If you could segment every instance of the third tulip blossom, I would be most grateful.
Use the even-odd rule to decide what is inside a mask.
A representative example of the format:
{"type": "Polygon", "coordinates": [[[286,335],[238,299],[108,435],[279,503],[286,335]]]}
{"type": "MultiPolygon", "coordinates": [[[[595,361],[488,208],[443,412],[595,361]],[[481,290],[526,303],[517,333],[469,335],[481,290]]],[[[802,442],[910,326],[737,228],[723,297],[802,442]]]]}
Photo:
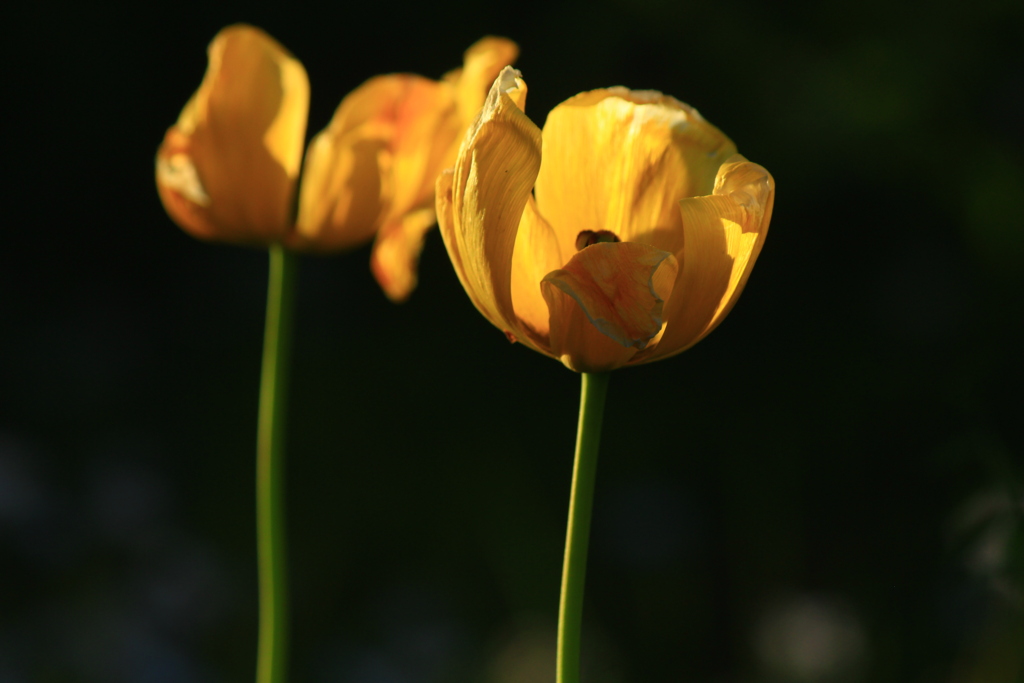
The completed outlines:
{"type": "Polygon", "coordinates": [[[551,110],[542,132],[524,113],[526,86],[519,72],[507,66],[495,81],[476,121],[468,130],[453,168],[439,176],[436,192],[438,224],[461,283],[480,312],[512,339],[559,360],[572,370],[589,374],[670,357],[694,345],[720,323],[739,297],[765,240],[774,201],[774,179],[764,168],[736,154],[735,144],[691,107],[662,93],[612,88],[581,93],[551,110]]]}

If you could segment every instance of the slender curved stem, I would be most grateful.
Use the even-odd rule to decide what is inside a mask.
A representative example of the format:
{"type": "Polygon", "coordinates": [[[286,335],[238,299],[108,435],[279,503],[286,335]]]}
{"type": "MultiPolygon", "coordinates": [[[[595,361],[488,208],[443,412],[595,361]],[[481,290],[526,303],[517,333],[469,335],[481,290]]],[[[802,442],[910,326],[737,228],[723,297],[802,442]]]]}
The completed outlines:
{"type": "Polygon", "coordinates": [[[581,401],[569,511],[560,600],[556,672],[557,683],[580,683],[580,637],[587,556],[598,452],[609,373],[583,373],[582,379],[581,401]]]}
{"type": "Polygon", "coordinates": [[[270,266],[258,418],[256,491],[259,582],[259,632],[256,683],[285,683],[288,646],[288,599],[283,490],[283,469],[285,424],[292,318],[293,288],[298,257],[275,244],[270,250],[270,266]]]}

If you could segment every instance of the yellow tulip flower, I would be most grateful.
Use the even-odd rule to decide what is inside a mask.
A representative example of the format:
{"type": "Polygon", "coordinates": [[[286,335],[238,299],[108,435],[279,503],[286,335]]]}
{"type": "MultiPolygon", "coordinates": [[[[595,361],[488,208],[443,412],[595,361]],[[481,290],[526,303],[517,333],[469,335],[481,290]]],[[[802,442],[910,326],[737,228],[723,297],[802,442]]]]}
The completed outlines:
{"type": "Polygon", "coordinates": [[[222,29],[209,46],[209,67],[199,88],[167,133],[156,157],[156,178],[159,195],[170,216],[186,231],[201,239],[256,245],[282,244],[291,249],[326,252],[353,248],[376,236],[371,267],[389,298],[404,300],[416,285],[416,267],[426,231],[435,223],[433,192],[437,173],[453,163],[459,140],[482,103],[488,86],[500,70],[516,58],[518,47],[508,39],[487,37],[468,48],[463,67],[436,81],[407,73],[373,77],[344,98],[327,128],[313,139],[302,163],[309,99],[309,84],[304,66],[264,31],[251,26],[237,25],[222,29]]]}
{"type": "Polygon", "coordinates": [[[542,131],[523,113],[527,88],[518,71],[506,67],[495,81],[477,119],[468,130],[454,166],[439,176],[436,191],[438,222],[457,275],[478,310],[511,339],[559,360],[576,372],[601,372],[669,357],[694,345],[720,323],[739,297],[765,239],[773,206],[774,180],[765,169],[737,154],[733,143],[689,106],[662,93],[612,88],[581,93],[551,110],[542,131]]]}

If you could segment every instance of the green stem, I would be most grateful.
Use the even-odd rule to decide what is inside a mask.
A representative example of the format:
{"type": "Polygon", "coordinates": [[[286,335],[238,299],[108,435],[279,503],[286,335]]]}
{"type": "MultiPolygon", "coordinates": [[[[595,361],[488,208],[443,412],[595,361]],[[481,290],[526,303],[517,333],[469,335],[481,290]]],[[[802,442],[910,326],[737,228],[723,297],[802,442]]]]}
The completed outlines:
{"type": "Polygon", "coordinates": [[[259,583],[259,632],[256,681],[260,683],[283,683],[286,679],[288,639],[288,603],[283,495],[283,467],[286,406],[292,321],[292,307],[297,256],[284,250],[279,244],[270,248],[270,265],[258,419],[256,492],[259,583]]]}
{"type": "Polygon", "coordinates": [[[556,676],[557,683],[580,683],[580,637],[587,556],[598,451],[609,373],[583,373],[581,400],[569,512],[561,590],[558,632],[556,676]]]}

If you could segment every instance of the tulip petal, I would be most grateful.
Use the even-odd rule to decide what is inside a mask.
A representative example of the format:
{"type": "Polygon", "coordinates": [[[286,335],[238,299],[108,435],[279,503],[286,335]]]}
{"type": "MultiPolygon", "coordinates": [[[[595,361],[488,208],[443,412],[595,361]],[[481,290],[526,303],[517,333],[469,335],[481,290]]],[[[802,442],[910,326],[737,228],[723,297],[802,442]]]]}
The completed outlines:
{"type": "Polygon", "coordinates": [[[535,186],[538,208],[557,233],[562,253],[572,253],[576,238],[583,230],[612,232],[623,242],[640,241],[674,253],[681,247],[678,199],[711,193],[717,168],[736,151],[732,142],[691,107],[662,93],[613,88],[582,93],[555,107],[548,116],[543,131],[543,161],[535,186]]]}
{"type": "Polygon", "coordinates": [[[405,301],[417,285],[417,267],[427,231],[435,224],[435,209],[431,207],[407,213],[400,220],[386,224],[377,232],[371,259],[371,269],[384,292],[393,302],[398,303],[405,301]]]}
{"type": "Polygon", "coordinates": [[[685,247],[678,255],[681,267],[673,295],[666,305],[667,326],[657,347],[651,354],[649,360],[667,357],[689,348],[713,330],[729,312],[742,291],[765,240],[774,203],[774,179],[764,168],[748,161],[740,155],[735,155],[719,169],[713,194],[680,201],[685,247]]]}
{"type": "Polygon", "coordinates": [[[372,78],[348,94],[342,101],[328,126],[314,137],[307,154],[301,183],[298,214],[293,246],[330,250],[352,248],[369,240],[381,225],[390,209],[390,197],[393,192],[390,173],[394,164],[394,141],[399,136],[398,113],[411,91],[420,89],[420,82],[431,83],[416,76],[392,75],[372,78]]]}
{"type": "Polygon", "coordinates": [[[484,305],[471,287],[463,262],[460,244],[458,240],[455,225],[453,189],[454,169],[446,169],[437,178],[435,194],[437,221],[439,230],[460,283],[475,306],[482,313],[485,309],[484,305]]]}
{"type": "Polygon", "coordinates": [[[576,253],[562,269],[551,272],[543,279],[542,290],[550,311],[550,346],[552,353],[571,369],[581,372],[594,372],[610,370],[624,365],[662,330],[663,305],[671,294],[678,270],[676,259],[672,254],[641,243],[596,243],[576,253]]]}
{"type": "Polygon", "coordinates": [[[394,116],[395,135],[391,142],[392,162],[390,196],[390,215],[392,219],[415,208],[429,207],[433,209],[433,195],[437,174],[452,163],[457,150],[459,134],[463,132],[466,124],[459,120],[454,95],[448,84],[417,77],[407,77],[407,86],[399,101],[395,103],[394,116]]]}
{"type": "Polygon", "coordinates": [[[281,240],[289,222],[295,182],[301,159],[310,90],[305,70],[282,46],[261,30],[251,26],[237,25],[222,30],[209,45],[209,65],[201,86],[183,110],[176,124],[169,129],[157,155],[156,175],[159,194],[169,214],[183,229],[200,238],[237,242],[264,243],[281,240]]]}
{"type": "Polygon", "coordinates": [[[559,268],[563,262],[555,235],[551,227],[537,211],[535,201],[531,195],[528,200],[521,219],[516,237],[512,264],[511,285],[514,310],[524,330],[539,344],[546,346],[549,329],[549,310],[541,290],[541,282],[550,272],[559,268]]]}
{"type": "Polygon", "coordinates": [[[540,132],[515,103],[525,94],[526,86],[514,69],[506,68],[495,81],[478,118],[470,128],[459,152],[449,190],[447,176],[439,177],[437,206],[442,235],[464,286],[481,313],[500,329],[531,346],[536,346],[524,337],[514,311],[511,288],[512,262],[518,227],[540,164],[540,132]]]}

